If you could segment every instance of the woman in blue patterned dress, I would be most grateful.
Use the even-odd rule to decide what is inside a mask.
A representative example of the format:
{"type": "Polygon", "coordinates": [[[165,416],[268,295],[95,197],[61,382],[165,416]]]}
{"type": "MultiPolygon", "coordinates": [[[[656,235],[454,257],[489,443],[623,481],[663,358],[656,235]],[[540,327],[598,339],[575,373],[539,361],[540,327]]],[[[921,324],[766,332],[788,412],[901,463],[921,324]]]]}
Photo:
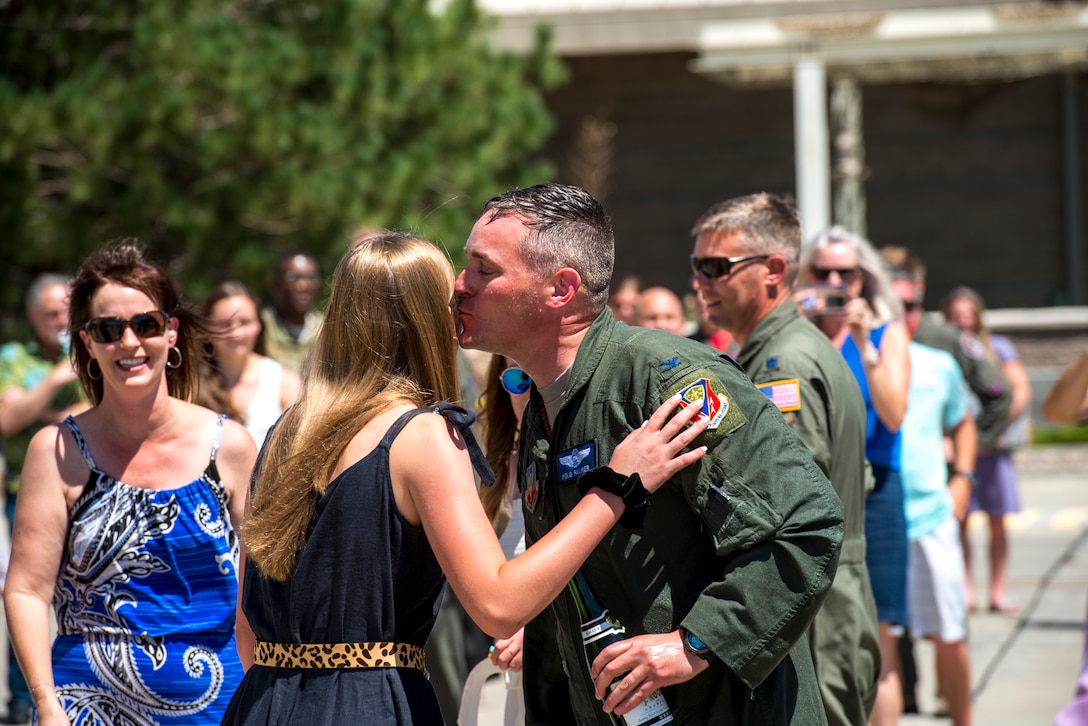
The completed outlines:
{"type": "Polygon", "coordinates": [[[146,259],[135,240],[122,240],[91,255],[81,266],[72,288],[70,311],[73,361],[93,409],[38,432],[29,447],[16,516],[12,559],[4,599],[14,648],[29,683],[40,724],[216,724],[243,674],[234,639],[238,546],[231,519],[241,520],[246,486],[257,450],[245,428],[194,404],[199,344],[196,326],[166,272],[146,259]],[[50,649],[49,604],[56,610],[58,636],[50,649]]]}

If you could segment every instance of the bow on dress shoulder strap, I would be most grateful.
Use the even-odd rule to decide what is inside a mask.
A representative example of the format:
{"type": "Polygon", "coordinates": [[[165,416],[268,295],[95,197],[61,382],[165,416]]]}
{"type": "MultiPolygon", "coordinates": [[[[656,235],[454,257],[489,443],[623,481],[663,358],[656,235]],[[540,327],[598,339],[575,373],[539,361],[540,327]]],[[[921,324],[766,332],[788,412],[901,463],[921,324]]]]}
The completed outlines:
{"type": "Polygon", "coordinates": [[[432,411],[444,417],[449,423],[453,424],[465,441],[472,465],[484,486],[492,486],[495,482],[495,476],[484,454],[480,448],[471,427],[476,419],[475,414],[460,406],[455,405],[446,401],[442,401],[435,406],[432,411]]]}

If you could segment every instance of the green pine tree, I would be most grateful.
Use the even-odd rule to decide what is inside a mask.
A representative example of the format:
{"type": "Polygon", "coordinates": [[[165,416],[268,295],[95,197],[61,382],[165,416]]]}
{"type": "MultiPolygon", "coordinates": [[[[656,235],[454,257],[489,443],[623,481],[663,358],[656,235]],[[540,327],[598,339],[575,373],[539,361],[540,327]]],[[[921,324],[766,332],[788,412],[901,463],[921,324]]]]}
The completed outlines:
{"type": "Polygon", "coordinates": [[[364,224],[410,231],[445,245],[457,261],[469,228],[483,202],[501,190],[546,179],[551,169],[534,154],[552,127],[541,94],[561,81],[563,72],[542,31],[535,50],[523,58],[491,48],[485,36],[490,24],[470,0],[452,0],[439,12],[426,0],[97,0],[12,0],[0,13],[0,257],[8,285],[0,285],[0,305],[9,320],[21,317],[21,296],[29,277],[41,270],[73,271],[85,254],[115,236],[138,236],[194,297],[228,276],[244,280],[260,292],[278,253],[299,247],[316,255],[328,272],[344,250],[351,230],[364,224]]]}

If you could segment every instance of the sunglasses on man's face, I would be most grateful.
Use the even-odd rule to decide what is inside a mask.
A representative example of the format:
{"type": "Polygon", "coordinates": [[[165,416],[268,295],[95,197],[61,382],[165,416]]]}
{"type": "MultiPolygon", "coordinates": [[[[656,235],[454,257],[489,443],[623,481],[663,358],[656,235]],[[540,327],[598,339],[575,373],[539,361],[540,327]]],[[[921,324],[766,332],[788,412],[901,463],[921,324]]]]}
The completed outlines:
{"type": "Polygon", "coordinates": [[[527,393],[530,389],[532,381],[529,375],[522,369],[518,367],[511,367],[504,370],[500,376],[500,380],[506,391],[513,395],[521,395],[527,393]]]}
{"type": "Polygon", "coordinates": [[[103,344],[117,342],[122,338],[126,327],[131,327],[133,333],[139,338],[144,339],[162,335],[166,328],[168,320],[168,315],[161,311],[150,311],[133,316],[130,320],[114,317],[104,317],[94,318],[84,325],[84,329],[93,341],[103,344]]]}
{"type": "Polygon", "coordinates": [[[690,259],[691,268],[696,275],[701,274],[709,279],[713,279],[732,274],[734,267],[744,262],[760,259],[768,258],[770,254],[762,254],[734,257],[707,257],[701,258],[691,254],[690,259]]]}
{"type": "Polygon", "coordinates": [[[843,269],[837,268],[827,268],[812,266],[811,273],[814,278],[819,281],[827,281],[832,273],[837,273],[840,279],[843,283],[850,284],[855,280],[859,272],[858,268],[847,268],[843,269]]]}

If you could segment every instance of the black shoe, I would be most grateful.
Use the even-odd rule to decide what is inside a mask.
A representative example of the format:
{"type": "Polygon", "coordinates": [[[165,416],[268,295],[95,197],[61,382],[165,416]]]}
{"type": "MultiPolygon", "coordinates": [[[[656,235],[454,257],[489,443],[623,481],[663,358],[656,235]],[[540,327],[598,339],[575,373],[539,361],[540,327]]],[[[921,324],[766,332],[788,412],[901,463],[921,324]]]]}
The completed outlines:
{"type": "Polygon", "coordinates": [[[16,701],[9,704],[7,714],[0,722],[3,724],[17,724],[22,725],[31,723],[31,708],[30,704],[22,701],[16,701]]]}

